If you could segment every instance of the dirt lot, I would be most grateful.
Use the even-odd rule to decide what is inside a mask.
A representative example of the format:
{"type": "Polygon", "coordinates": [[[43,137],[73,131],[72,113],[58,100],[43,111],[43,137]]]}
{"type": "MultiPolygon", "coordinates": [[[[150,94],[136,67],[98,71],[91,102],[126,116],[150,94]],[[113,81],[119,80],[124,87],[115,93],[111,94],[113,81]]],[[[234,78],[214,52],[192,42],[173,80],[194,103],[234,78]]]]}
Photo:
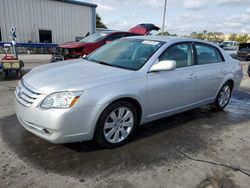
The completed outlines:
{"type": "MultiPolygon", "coordinates": [[[[239,90],[234,93],[228,106],[223,112],[213,112],[206,106],[167,118],[150,123],[139,128],[131,142],[119,148],[110,150],[98,148],[94,143],[88,142],[63,145],[57,145],[51,144],[27,132],[18,122],[14,114],[13,95],[17,81],[13,74],[11,79],[7,81],[0,81],[0,187],[174,187],[205,187],[209,184],[213,187],[239,187],[250,188],[250,182],[250,78],[245,75],[239,90]]],[[[49,56],[20,56],[26,63],[25,73],[31,68],[49,62],[49,56]]],[[[246,69],[247,63],[243,62],[246,69]]]]}

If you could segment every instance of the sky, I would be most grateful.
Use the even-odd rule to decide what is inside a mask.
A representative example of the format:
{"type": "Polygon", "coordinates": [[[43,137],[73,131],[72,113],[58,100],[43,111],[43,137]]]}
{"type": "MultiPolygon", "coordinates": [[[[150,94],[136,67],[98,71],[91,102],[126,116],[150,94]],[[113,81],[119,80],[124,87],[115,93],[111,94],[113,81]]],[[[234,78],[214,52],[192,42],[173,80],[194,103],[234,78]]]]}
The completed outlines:
{"type": "MultiPolygon", "coordinates": [[[[234,33],[250,33],[250,0],[167,0],[167,6],[165,26],[165,30],[173,34],[175,33],[179,35],[190,35],[192,31],[201,32],[205,30],[213,32],[234,33]]],[[[97,13],[101,16],[102,20],[107,27],[111,29],[126,30],[140,23],[153,23],[161,28],[163,15],[164,0],[84,0],[82,1],[98,4],[97,13]]]]}

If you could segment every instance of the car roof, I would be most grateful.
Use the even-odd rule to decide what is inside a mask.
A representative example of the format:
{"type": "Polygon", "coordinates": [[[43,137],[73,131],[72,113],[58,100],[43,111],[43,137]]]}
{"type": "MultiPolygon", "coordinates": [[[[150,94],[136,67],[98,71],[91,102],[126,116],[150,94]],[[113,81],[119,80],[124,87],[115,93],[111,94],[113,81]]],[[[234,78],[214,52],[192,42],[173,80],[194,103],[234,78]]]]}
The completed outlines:
{"type": "Polygon", "coordinates": [[[218,47],[218,45],[216,44],[214,44],[208,41],[196,39],[189,37],[191,38],[187,37],[183,37],[169,36],[152,35],[149,35],[145,36],[137,36],[125,37],[128,38],[138,39],[147,40],[153,40],[165,42],[169,43],[172,42],[170,43],[186,42],[198,42],[207,44],[218,47]]]}

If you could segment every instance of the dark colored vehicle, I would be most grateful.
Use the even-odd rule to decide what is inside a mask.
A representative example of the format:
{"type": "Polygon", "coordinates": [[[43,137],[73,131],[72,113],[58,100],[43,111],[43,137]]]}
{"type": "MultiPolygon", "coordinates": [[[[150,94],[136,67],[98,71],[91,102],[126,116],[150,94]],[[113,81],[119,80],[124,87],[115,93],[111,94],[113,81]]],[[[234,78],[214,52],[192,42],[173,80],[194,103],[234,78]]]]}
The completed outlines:
{"type": "Polygon", "coordinates": [[[239,48],[238,48],[236,57],[239,59],[243,59],[247,61],[248,60],[250,60],[250,43],[243,43],[239,45],[239,48]]]}
{"type": "Polygon", "coordinates": [[[69,42],[58,45],[56,52],[57,53],[52,56],[52,62],[78,58],[89,54],[98,48],[117,39],[125,37],[141,35],[147,35],[153,30],[159,31],[157,30],[161,29],[153,24],[139,24],[128,31],[124,31],[104,30],[100,31],[94,34],[88,36],[84,38],[77,42],[69,42]]]}

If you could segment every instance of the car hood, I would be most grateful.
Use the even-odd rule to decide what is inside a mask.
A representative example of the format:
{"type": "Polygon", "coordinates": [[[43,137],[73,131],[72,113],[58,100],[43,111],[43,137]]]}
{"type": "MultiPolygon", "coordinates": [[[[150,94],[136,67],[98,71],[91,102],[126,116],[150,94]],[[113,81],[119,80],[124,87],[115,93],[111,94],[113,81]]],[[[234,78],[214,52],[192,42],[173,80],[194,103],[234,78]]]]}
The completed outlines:
{"type": "Polygon", "coordinates": [[[60,48],[64,48],[71,49],[78,48],[82,48],[91,44],[93,43],[89,43],[75,42],[66,42],[68,43],[64,43],[57,46],[60,48]]]}
{"type": "Polygon", "coordinates": [[[95,63],[87,61],[88,60],[78,59],[79,60],[74,60],[55,63],[38,67],[26,74],[23,78],[23,82],[38,90],[45,94],[48,94],[59,91],[78,91],[96,87],[117,82],[128,80],[137,77],[136,71],[127,70],[108,66],[95,63]]]}

